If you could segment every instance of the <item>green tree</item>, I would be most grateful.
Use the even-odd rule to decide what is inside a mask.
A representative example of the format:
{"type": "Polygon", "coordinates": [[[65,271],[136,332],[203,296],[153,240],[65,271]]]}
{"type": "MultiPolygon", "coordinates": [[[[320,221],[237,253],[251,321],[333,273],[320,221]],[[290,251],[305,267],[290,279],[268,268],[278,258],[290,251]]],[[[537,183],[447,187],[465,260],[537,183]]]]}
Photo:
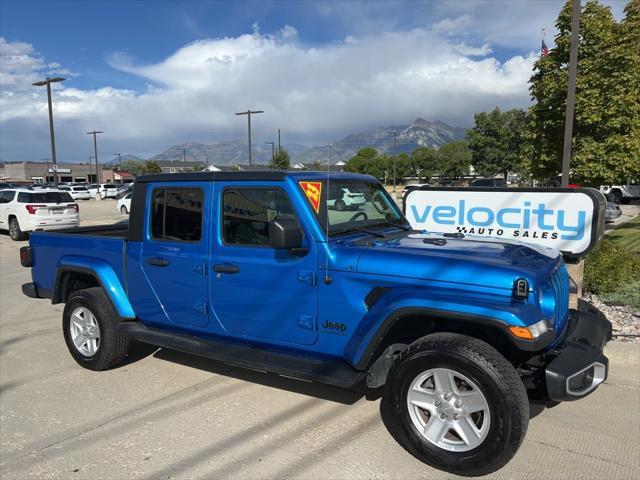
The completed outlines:
{"type": "Polygon", "coordinates": [[[424,178],[428,179],[439,171],[439,163],[438,154],[436,150],[432,148],[421,146],[423,147],[418,147],[412,152],[411,157],[412,162],[411,163],[412,174],[417,177],[419,182],[424,178]]]}
{"type": "Polygon", "coordinates": [[[144,165],[142,162],[138,162],[133,160],[127,160],[123,162],[122,163],[122,170],[128,171],[137,176],[138,175],[142,174],[144,169],[144,165]]]}
{"type": "Polygon", "coordinates": [[[441,176],[457,179],[468,174],[472,156],[471,152],[466,141],[461,140],[450,142],[442,146],[438,151],[438,155],[440,162],[440,168],[441,176]]]}
{"type": "Polygon", "coordinates": [[[385,171],[387,167],[387,158],[378,154],[377,150],[371,147],[366,147],[359,150],[356,155],[347,161],[344,170],[348,172],[366,174],[374,176],[376,178],[381,179],[385,177],[385,171]]]}
{"type": "Polygon", "coordinates": [[[481,112],[474,115],[475,126],[467,131],[467,138],[472,155],[471,163],[476,171],[485,176],[492,177],[498,174],[502,174],[506,180],[509,172],[518,171],[523,160],[525,140],[524,136],[526,113],[520,109],[515,109],[503,112],[497,107],[490,112],[481,112]]]}
{"type": "Polygon", "coordinates": [[[283,148],[277,151],[269,164],[269,168],[275,169],[284,170],[290,169],[290,157],[288,151],[283,148]]]}
{"type": "MultiPolygon", "coordinates": [[[[625,8],[625,19],[621,22],[616,22],[609,7],[601,5],[595,0],[589,0],[581,11],[579,56],[577,68],[576,101],[571,161],[572,175],[577,181],[594,184],[598,182],[617,183],[631,177],[640,178],[640,47],[640,0],[631,0],[625,8]]],[[[555,39],[556,47],[536,62],[531,80],[530,93],[535,103],[529,110],[529,137],[532,144],[530,155],[531,171],[536,178],[545,179],[561,172],[569,57],[571,21],[571,4],[569,0],[562,9],[556,23],[558,34],[555,39]]]]}
{"type": "Polygon", "coordinates": [[[157,162],[151,160],[144,162],[144,169],[143,173],[146,174],[162,173],[162,170],[160,166],[157,162]]]}

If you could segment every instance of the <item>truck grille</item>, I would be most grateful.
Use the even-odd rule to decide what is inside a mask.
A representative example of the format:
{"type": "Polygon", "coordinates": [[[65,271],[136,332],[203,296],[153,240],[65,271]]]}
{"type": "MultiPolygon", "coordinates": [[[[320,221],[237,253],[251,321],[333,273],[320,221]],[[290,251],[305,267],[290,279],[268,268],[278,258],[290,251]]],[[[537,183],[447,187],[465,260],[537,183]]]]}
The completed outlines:
{"type": "Polygon", "coordinates": [[[555,300],[555,329],[559,332],[563,330],[568,318],[569,302],[569,278],[566,266],[563,262],[558,269],[555,270],[550,279],[551,284],[553,288],[555,300]]]}

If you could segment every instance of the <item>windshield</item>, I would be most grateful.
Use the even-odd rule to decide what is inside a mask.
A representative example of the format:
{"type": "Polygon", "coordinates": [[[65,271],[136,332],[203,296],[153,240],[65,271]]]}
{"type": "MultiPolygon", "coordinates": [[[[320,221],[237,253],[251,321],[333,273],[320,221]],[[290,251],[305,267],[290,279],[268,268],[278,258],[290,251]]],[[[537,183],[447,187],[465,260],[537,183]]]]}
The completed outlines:
{"type": "Polygon", "coordinates": [[[343,233],[376,226],[402,225],[406,227],[407,223],[398,207],[380,183],[373,181],[354,179],[339,179],[331,178],[327,181],[301,181],[300,185],[307,196],[324,230],[328,227],[330,235],[343,233]],[[320,189],[320,201],[314,205],[314,193],[319,185],[320,189]]]}

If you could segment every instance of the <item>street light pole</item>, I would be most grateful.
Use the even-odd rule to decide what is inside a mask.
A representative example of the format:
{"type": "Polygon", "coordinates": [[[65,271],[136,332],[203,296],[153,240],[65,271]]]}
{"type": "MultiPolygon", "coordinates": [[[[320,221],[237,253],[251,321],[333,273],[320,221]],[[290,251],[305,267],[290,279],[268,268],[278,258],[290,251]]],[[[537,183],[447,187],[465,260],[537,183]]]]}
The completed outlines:
{"type": "Polygon", "coordinates": [[[56,157],[55,142],[52,107],[51,84],[64,81],[65,79],[61,77],[55,77],[51,78],[47,77],[45,80],[36,82],[31,85],[36,86],[47,86],[48,110],[49,116],[50,138],[52,157],[52,167],[54,179],[54,186],[57,187],[58,183],[57,162],[56,157]]]}
{"type": "Polygon", "coordinates": [[[276,160],[275,159],[275,143],[273,142],[265,142],[265,144],[270,144],[272,147],[272,161],[276,160]]]}
{"type": "Polygon", "coordinates": [[[282,151],[281,150],[281,131],[279,127],[278,129],[278,152],[282,151]]]}
{"type": "Polygon", "coordinates": [[[569,179],[573,125],[575,102],[575,93],[577,70],[580,18],[581,4],[580,0],[572,0],[572,18],[571,37],[568,80],[568,85],[567,100],[565,116],[565,125],[563,149],[562,169],[561,186],[567,188],[569,183],[569,179]]]}
{"type": "Polygon", "coordinates": [[[185,171],[186,171],[187,164],[186,163],[186,148],[182,148],[183,156],[183,163],[185,171]]]}
{"type": "Polygon", "coordinates": [[[101,179],[99,163],[97,151],[97,144],[96,135],[98,134],[105,133],[101,131],[95,131],[95,130],[90,132],[86,132],[86,134],[93,135],[94,155],[95,160],[96,164],[96,175],[97,183],[99,184],[101,183],[101,179]]]}
{"type": "Polygon", "coordinates": [[[392,131],[387,133],[394,136],[394,151],[393,170],[393,191],[395,194],[396,190],[396,173],[397,151],[397,131],[392,131]]]}
{"type": "MultiPolygon", "coordinates": [[[[122,163],[121,154],[119,153],[114,153],[111,155],[117,155],[119,159],[119,164],[118,171],[120,172],[122,169],[122,163]]],[[[120,173],[121,183],[121,184],[123,183],[122,176],[120,173]]],[[[114,183],[115,181],[115,175],[114,177],[114,183]]]]}
{"type": "Polygon", "coordinates": [[[253,165],[252,164],[252,146],[251,141],[252,143],[251,128],[251,115],[254,114],[265,113],[261,110],[252,111],[250,109],[244,112],[238,112],[234,115],[247,115],[248,123],[248,152],[249,166],[253,165]]]}
{"type": "Polygon", "coordinates": [[[91,178],[93,174],[93,165],[92,161],[93,157],[92,155],[89,155],[89,175],[87,183],[92,183],[91,180],[91,178]]]}

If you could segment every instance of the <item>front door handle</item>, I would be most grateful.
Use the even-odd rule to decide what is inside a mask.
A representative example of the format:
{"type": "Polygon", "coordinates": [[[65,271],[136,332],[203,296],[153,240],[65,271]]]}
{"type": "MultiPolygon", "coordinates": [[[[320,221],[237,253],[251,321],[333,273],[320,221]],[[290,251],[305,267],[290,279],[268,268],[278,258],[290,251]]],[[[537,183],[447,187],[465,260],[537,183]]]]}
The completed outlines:
{"type": "Polygon", "coordinates": [[[165,267],[169,265],[169,261],[167,259],[159,257],[152,257],[147,259],[147,263],[152,266],[165,267]]]}
{"type": "Polygon", "coordinates": [[[241,270],[240,269],[238,265],[231,264],[229,263],[225,263],[223,264],[217,264],[213,266],[215,272],[219,273],[223,273],[232,274],[237,273],[241,270]]]}

